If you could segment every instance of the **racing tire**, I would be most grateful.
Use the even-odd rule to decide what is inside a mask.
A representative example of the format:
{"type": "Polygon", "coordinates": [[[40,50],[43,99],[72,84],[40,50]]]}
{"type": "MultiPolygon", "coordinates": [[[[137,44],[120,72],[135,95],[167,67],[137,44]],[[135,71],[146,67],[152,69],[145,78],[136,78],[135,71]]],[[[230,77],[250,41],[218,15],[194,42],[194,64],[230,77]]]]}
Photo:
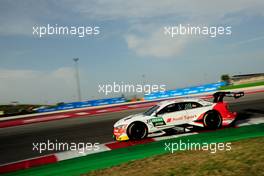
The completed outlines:
{"type": "Polygon", "coordinates": [[[134,122],[128,126],[127,130],[127,134],[129,138],[129,139],[134,140],[138,140],[146,138],[148,134],[148,130],[146,125],[142,122],[134,122]]]}
{"type": "Polygon", "coordinates": [[[222,118],[220,114],[216,111],[208,111],[204,116],[203,121],[204,127],[208,129],[214,129],[221,128],[222,124],[222,118]]]}

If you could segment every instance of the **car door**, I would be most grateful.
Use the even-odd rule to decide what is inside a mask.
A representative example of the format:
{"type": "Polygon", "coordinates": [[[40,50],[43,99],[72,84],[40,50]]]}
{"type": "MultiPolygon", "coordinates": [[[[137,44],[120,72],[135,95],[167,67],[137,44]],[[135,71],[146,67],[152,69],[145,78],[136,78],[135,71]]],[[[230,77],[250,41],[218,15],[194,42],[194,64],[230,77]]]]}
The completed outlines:
{"type": "Polygon", "coordinates": [[[184,109],[185,109],[187,114],[185,119],[186,121],[190,121],[190,122],[197,118],[201,115],[209,109],[207,108],[211,108],[209,107],[203,107],[200,103],[196,102],[185,102],[184,109]]]}
{"type": "Polygon", "coordinates": [[[158,112],[157,112],[156,116],[158,117],[162,117],[166,125],[166,127],[168,126],[172,126],[179,125],[185,123],[184,120],[184,119],[186,115],[186,111],[184,109],[184,103],[173,103],[169,105],[168,105],[162,109],[158,112]]]}

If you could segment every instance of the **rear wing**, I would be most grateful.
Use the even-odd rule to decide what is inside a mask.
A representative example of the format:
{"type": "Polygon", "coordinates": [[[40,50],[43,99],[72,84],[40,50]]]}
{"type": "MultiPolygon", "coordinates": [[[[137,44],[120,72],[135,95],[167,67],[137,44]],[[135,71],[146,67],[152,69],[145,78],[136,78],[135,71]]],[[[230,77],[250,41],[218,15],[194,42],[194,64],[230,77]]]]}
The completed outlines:
{"type": "Polygon", "coordinates": [[[223,102],[224,97],[234,97],[236,99],[241,97],[244,96],[244,92],[240,91],[242,92],[217,92],[213,94],[214,99],[213,101],[214,103],[223,102]]]}

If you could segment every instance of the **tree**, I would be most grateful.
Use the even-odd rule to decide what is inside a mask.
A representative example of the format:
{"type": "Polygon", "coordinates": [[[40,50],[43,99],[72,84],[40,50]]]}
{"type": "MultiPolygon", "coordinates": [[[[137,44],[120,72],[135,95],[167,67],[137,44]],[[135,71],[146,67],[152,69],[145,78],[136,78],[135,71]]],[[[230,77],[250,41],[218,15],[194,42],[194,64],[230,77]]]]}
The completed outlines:
{"type": "Polygon", "coordinates": [[[228,74],[224,74],[221,76],[221,80],[224,81],[229,85],[231,82],[230,76],[228,74]]]}

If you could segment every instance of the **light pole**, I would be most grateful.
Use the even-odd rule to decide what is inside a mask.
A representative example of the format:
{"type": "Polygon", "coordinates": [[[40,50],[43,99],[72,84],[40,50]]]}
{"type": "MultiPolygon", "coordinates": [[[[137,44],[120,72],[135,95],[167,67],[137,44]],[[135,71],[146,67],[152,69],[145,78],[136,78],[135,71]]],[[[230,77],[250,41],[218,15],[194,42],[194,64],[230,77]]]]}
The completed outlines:
{"type": "Polygon", "coordinates": [[[78,97],[78,101],[81,101],[81,91],[80,84],[79,73],[79,69],[78,64],[79,58],[73,58],[74,63],[75,61],[75,66],[76,74],[75,72],[76,79],[77,89],[78,97]]]}
{"type": "Polygon", "coordinates": [[[143,82],[142,81],[144,87],[145,83],[146,85],[146,80],[145,79],[146,75],[144,74],[142,74],[142,78],[143,82]]]}

